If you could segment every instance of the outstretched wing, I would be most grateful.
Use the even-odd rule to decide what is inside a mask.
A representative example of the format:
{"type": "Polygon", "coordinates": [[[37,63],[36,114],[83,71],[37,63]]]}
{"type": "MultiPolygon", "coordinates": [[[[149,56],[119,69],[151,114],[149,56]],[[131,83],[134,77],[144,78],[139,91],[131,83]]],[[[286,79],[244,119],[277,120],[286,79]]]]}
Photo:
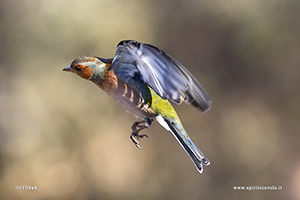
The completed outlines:
{"type": "MultiPolygon", "coordinates": [[[[163,98],[179,104],[184,101],[195,106],[203,111],[209,110],[212,102],[201,85],[191,73],[177,61],[166,53],[154,46],[147,44],[139,43],[135,41],[121,41],[118,45],[116,55],[113,60],[111,67],[117,67],[121,63],[126,64],[129,66],[135,66],[139,71],[144,82],[148,84],[157,94],[163,98]]],[[[133,70],[135,74],[137,71],[133,70]]]]}

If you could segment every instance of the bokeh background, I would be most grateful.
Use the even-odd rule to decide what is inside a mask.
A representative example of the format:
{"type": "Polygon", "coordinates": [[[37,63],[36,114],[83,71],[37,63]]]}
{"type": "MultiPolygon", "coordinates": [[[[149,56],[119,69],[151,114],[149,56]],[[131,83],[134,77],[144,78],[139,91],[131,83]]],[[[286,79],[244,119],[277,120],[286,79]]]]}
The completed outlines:
{"type": "Polygon", "coordinates": [[[103,199],[186,199],[192,200],[209,199],[273,199],[300,199],[300,124],[300,86],[300,0],[262,0],[195,0],[153,1],[123,0],[48,1],[44,0],[1,0],[0,5],[0,199],[80,199],[84,200],[103,199]],[[114,57],[117,43],[124,39],[132,39],[158,46],[184,64],[202,83],[213,100],[213,108],[204,114],[187,105],[175,106],[185,127],[197,145],[211,161],[211,165],[205,168],[203,174],[199,174],[186,154],[171,135],[155,122],[145,133],[151,137],[140,142],[144,150],[138,150],[130,140],[131,126],[135,119],[93,84],[69,73],[62,72],[62,68],[68,65],[79,55],[95,55],[106,58],[114,57]],[[282,191],[248,191],[234,190],[233,186],[274,186],[283,186],[282,191]],[[16,186],[37,186],[35,191],[14,190],[16,186]]]}

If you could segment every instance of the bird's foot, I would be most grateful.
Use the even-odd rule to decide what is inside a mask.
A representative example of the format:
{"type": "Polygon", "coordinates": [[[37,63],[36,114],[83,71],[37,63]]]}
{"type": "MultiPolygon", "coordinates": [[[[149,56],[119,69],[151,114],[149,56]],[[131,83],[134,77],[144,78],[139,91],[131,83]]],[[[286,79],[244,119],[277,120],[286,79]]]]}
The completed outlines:
{"type": "Polygon", "coordinates": [[[149,127],[152,121],[151,120],[147,121],[143,120],[142,121],[138,121],[133,123],[132,127],[132,131],[133,131],[130,136],[130,138],[135,145],[138,149],[141,149],[140,143],[137,141],[144,137],[147,137],[148,139],[148,135],[144,134],[139,134],[140,131],[144,129],[149,127]]]}

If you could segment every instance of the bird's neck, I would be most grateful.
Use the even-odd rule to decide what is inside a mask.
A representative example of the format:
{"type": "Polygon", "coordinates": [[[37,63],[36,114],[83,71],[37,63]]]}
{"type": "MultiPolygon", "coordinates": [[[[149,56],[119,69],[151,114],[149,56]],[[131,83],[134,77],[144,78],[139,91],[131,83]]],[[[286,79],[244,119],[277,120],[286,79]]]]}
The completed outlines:
{"type": "Polygon", "coordinates": [[[110,66],[110,64],[101,63],[103,64],[93,66],[94,73],[93,76],[89,79],[93,82],[98,85],[100,85],[104,79],[104,76],[110,66]]]}

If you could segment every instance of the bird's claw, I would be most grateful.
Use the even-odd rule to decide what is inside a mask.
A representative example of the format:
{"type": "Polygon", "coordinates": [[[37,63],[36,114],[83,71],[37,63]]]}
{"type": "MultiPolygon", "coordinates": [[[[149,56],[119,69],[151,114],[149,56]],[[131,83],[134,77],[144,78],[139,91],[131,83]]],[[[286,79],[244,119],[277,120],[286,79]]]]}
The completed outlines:
{"type": "Polygon", "coordinates": [[[133,131],[131,135],[130,136],[130,137],[132,141],[138,149],[142,149],[138,140],[139,140],[144,137],[147,137],[148,139],[148,135],[144,134],[140,135],[137,133],[141,130],[135,130],[137,131],[133,131]]]}
{"type": "Polygon", "coordinates": [[[148,135],[144,134],[139,134],[140,131],[146,128],[148,128],[149,124],[145,123],[147,122],[143,120],[144,121],[138,121],[133,124],[132,127],[133,132],[131,133],[130,138],[135,145],[138,149],[142,149],[139,142],[137,141],[144,137],[147,137],[148,139],[148,135]],[[143,123],[144,123],[143,125],[139,125],[143,123]]]}

